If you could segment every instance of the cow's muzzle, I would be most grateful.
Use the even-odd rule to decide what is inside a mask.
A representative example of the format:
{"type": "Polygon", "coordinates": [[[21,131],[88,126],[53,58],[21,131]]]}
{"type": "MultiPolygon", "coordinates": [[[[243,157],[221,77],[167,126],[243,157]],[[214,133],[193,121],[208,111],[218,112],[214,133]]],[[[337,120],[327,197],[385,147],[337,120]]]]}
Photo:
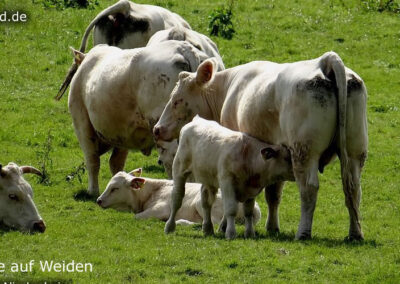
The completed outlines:
{"type": "Polygon", "coordinates": [[[46,226],[43,220],[40,220],[36,222],[33,225],[33,231],[36,232],[44,233],[46,229],[46,226]]]}

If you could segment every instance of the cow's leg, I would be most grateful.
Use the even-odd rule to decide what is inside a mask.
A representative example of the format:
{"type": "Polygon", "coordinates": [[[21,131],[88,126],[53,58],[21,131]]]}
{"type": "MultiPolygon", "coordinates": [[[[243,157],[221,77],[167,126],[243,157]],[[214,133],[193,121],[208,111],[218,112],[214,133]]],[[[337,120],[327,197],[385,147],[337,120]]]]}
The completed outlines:
{"type": "Polygon", "coordinates": [[[296,237],[296,239],[301,240],[310,239],[311,237],[313,217],[317,199],[317,195],[319,187],[318,172],[318,156],[310,156],[309,146],[305,145],[297,145],[292,153],[293,167],[294,174],[300,191],[301,207],[301,217],[296,237]]]}
{"type": "Polygon", "coordinates": [[[205,236],[213,235],[214,233],[213,226],[211,218],[211,209],[215,199],[215,194],[210,189],[203,185],[202,184],[201,191],[201,200],[203,212],[203,221],[202,226],[203,232],[205,236]]]}
{"type": "Polygon", "coordinates": [[[268,205],[268,216],[266,224],[266,230],[273,233],[278,232],[280,231],[279,216],[279,206],[281,199],[281,198],[284,182],[280,182],[267,186],[265,189],[265,199],[268,205]]]}
{"type": "Polygon", "coordinates": [[[254,209],[255,199],[250,199],[243,203],[244,214],[245,218],[245,235],[244,233],[245,238],[254,238],[255,236],[253,220],[253,213],[254,209]]]}
{"type": "Polygon", "coordinates": [[[227,220],[224,214],[223,216],[220,223],[218,230],[221,233],[225,233],[226,231],[227,224],[227,220]]]}
{"type": "Polygon", "coordinates": [[[157,204],[157,206],[151,207],[139,213],[135,214],[135,219],[143,219],[156,218],[160,220],[164,221],[168,218],[169,208],[169,204],[165,203],[160,203],[162,204],[157,204]]]}
{"type": "Polygon", "coordinates": [[[220,182],[221,186],[221,191],[223,200],[224,214],[224,218],[226,218],[227,224],[225,233],[225,237],[228,239],[233,239],[236,237],[235,220],[238,210],[238,201],[236,200],[236,196],[234,187],[233,187],[231,182],[227,181],[223,181],[225,182],[220,182]]]}
{"type": "Polygon", "coordinates": [[[361,188],[360,181],[362,166],[365,158],[349,158],[349,166],[350,174],[346,174],[343,184],[343,188],[345,196],[345,203],[347,208],[348,208],[350,219],[349,236],[349,240],[360,240],[364,239],[363,233],[361,228],[360,215],[359,207],[361,199],[361,188]]]}
{"type": "Polygon", "coordinates": [[[71,102],[71,97],[69,107],[73,120],[74,129],[84,155],[89,178],[88,193],[96,198],[99,194],[99,190],[98,177],[100,166],[100,155],[108,151],[109,146],[101,142],[94,130],[87,113],[85,109],[81,104],[79,100],[71,102]]]}
{"type": "Polygon", "coordinates": [[[128,154],[128,150],[124,149],[116,148],[114,148],[112,152],[111,156],[109,160],[110,172],[111,170],[112,175],[114,175],[120,171],[122,171],[124,167],[126,159],[128,154]]]}
{"type": "Polygon", "coordinates": [[[174,171],[174,181],[173,188],[171,196],[171,201],[170,208],[171,210],[169,218],[166,224],[164,229],[165,233],[170,233],[175,231],[176,226],[175,219],[177,211],[179,210],[182,205],[182,201],[184,197],[185,193],[185,184],[188,174],[185,175],[180,173],[181,172],[174,171]]]}

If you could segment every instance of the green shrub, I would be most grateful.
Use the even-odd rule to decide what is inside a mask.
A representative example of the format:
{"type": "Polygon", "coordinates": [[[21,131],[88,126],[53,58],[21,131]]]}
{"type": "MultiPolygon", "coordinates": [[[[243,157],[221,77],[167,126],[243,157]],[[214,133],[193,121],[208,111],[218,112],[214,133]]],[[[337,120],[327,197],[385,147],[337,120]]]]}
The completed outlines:
{"type": "Polygon", "coordinates": [[[400,4],[398,1],[394,0],[362,0],[362,6],[368,11],[387,12],[396,13],[400,13],[400,4]]]}
{"type": "MultiPolygon", "coordinates": [[[[85,8],[92,9],[99,4],[97,0],[38,0],[40,1],[36,3],[42,3],[43,7],[48,8],[55,8],[59,10],[65,9],[68,8],[85,8]]],[[[31,1],[35,3],[35,0],[31,1]]]]}
{"type": "Polygon", "coordinates": [[[213,11],[209,16],[210,21],[209,24],[209,28],[210,34],[216,36],[220,36],[227,39],[232,39],[233,35],[235,32],[234,27],[232,21],[233,14],[232,13],[233,1],[231,1],[229,6],[228,8],[224,7],[213,10],[213,11]]]}

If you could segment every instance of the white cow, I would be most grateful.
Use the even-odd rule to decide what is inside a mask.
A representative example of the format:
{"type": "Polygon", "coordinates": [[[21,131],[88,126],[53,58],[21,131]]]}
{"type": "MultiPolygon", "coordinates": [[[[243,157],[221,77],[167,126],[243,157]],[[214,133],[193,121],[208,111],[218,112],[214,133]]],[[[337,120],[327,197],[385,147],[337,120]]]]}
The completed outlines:
{"type": "Polygon", "coordinates": [[[204,214],[203,219],[203,231],[205,235],[213,234],[212,209],[218,188],[221,188],[224,212],[224,219],[220,227],[221,231],[225,232],[226,238],[231,239],[236,236],[234,219],[238,211],[238,202],[243,202],[246,229],[244,237],[254,237],[253,218],[255,199],[265,186],[287,180],[294,180],[289,149],[283,146],[270,145],[243,133],[230,130],[213,121],[205,120],[196,116],[191,123],[184,126],[181,131],[178,148],[173,165],[173,173],[174,187],[171,200],[171,214],[165,227],[165,232],[169,233],[175,230],[175,218],[185,196],[185,186],[186,178],[189,174],[193,174],[196,181],[202,184],[201,193],[201,201],[204,214]]]}
{"type": "Polygon", "coordinates": [[[32,173],[41,176],[40,171],[30,166],[23,166],[19,167],[16,163],[10,163],[4,167],[0,166],[0,223],[4,224],[5,226],[26,232],[44,232],[46,228],[45,224],[40,215],[33,201],[33,190],[27,181],[23,178],[23,174],[32,173]]]}
{"type": "MultiPolygon", "coordinates": [[[[106,44],[119,47],[123,49],[128,49],[146,46],[152,35],[158,31],[175,27],[181,27],[190,29],[190,25],[180,16],[168,10],[158,6],[138,4],[127,0],[120,0],[120,1],[102,11],[94,18],[86,29],[82,39],[79,51],[85,53],[88,38],[92,29],[94,28],[93,41],[93,45],[106,44]]],[[[78,67],[78,64],[73,64],[69,71],[67,76],[56,97],[59,100],[67,89],[78,67]]]]}
{"type": "Polygon", "coordinates": [[[159,31],[152,36],[148,42],[147,46],[157,44],[163,41],[172,40],[187,41],[210,57],[215,57],[217,64],[217,70],[220,71],[225,69],[223,62],[216,44],[212,40],[206,36],[193,30],[186,28],[177,26],[166,30],[159,31]]]}
{"type": "MultiPolygon", "coordinates": [[[[231,129],[242,131],[269,143],[287,145],[291,150],[294,173],[299,188],[301,200],[301,218],[296,239],[306,239],[311,237],[312,223],[319,185],[318,171],[322,172],[324,168],[337,154],[340,158],[342,180],[346,206],[349,210],[350,220],[349,239],[364,239],[361,228],[359,206],[361,197],[360,176],[367,154],[367,146],[368,142],[366,112],[366,88],[361,78],[354,72],[345,66],[339,56],[333,52],[328,52],[318,58],[306,61],[282,64],[265,61],[252,62],[216,73],[215,63],[210,59],[201,64],[196,73],[183,72],[159,121],[154,130],[155,136],[166,141],[178,136],[180,128],[197,114],[205,118],[214,120],[231,129]]],[[[269,208],[269,215],[266,228],[272,231],[279,231],[278,207],[280,202],[283,183],[277,183],[266,188],[265,195],[269,208]]]]}
{"type": "Polygon", "coordinates": [[[101,45],[96,46],[86,55],[78,51],[74,51],[76,63],[80,66],[72,81],[69,96],[69,107],[73,120],[74,128],[84,154],[89,175],[89,194],[98,196],[99,192],[98,181],[98,173],[100,165],[100,156],[113,147],[113,152],[110,159],[110,168],[113,175],[122,170],[128,153],[128,149],[138,149],[148,156],[153,145],[152,128],[160,116],[172,90],[176,83],[179,73],[183,70],[195,70],[200,63],[207,58],[205,54],[195,48],[190,43],[179,41],[167,41],[155,45],[129,50],[123,50],[116,47],[101,45]]]}
{"type": "MultiPolygon", "coordinates": [[[[152,36],[149,41],[147,45],[148,46],[160,43],[161,42],[169,40],[174,40],[187,41],[210,57],[214,57],[217,62],[217,67],[218,71],[224,70],[225,68],[217,47],[215,43],[210,39],[206,36],[190,29],[179,27],[174,27],[167,30],[163,30],[159,31],[152,36]]],[[[161,142],[157,144],[157,149],[159,156],[158,163],[163,166],[169,178],[172,179],[172,164],[178,145],[177,140],[174,140],[170,142],[161,142]]],[[[188,181],[194,181],[192,177],[188,177],[188,181]]]]}
{"type": "MultiPolygon", "coordinates": [[[[156,218],[166,222],[170,214],[170,204],[173,181],[169,180],[145,178],[137,177],[141,175],[141,169],[137,169],[129,173],[122,172],[117,173],[110,181],[102,195],[97,199],[97,203],[103,208],[113,208],[117,210],[124,211],[134,212],[137,219],[141,219],[156,218]]],[[[186,224],[201,223],[204,215],[201,204],[201,185],[196,183],[186,183],[186,193],[182,206],[176,215],[180,224],[186,224]]],[[[223,216],[223,208],[221,194],[218,193],[213,206],[211,218],[214,224],[219,224],[223,216]]],[[[256,202],[253,212],[254,216],[254,225],[258,222],[261,216],[260,209],[256,202]]],[[[241,206],[237,216],[237,221],[242,222],[244,217],[241,206]]]]}
{"type": "Polygon", "coordinates": [[[177,139],[175,139],[170,142],[164,141],[158,141],[156,145],[156,147],[158,154],[158,164],[163,166],[167,174],[169,179],[172,179],[172,166],[175,155],[178,147],[178,143],[177,139]]]}

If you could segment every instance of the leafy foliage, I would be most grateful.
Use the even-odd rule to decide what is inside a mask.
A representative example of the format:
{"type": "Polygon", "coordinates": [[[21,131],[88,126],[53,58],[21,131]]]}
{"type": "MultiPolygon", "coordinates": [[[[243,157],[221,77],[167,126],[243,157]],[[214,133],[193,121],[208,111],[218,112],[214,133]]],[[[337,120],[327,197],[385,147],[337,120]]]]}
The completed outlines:
{"type": "Polygon", "coordinates": [[[214,10],[213,11],[209,16],[209,29],[210,34],[216,36],[220,36],[227,39],[232,39],[233,35],[235,31],[232,21],[233,14],[232,11],[233,5],[233,1],[231,1],[229,6],[228,8],[224,7],[219,8],[214,10]]]}
{"type": "MultiPolygon", "coordinates": [[[[67,8],[84,8],[93,9],[99,4],[98,0],[39,0],[40,3],[46,8],[57,8],[55,9],[61,10],[67,8]]],[[[36,0],[32,0],[33,2],[36,0]]]]}
{"type": "Polygon", "coordinates": [[[400,3],[396,0],[362,0],[362,5],[366,10],[370,11],[385,12],[400,13],[400,3]]]}
{"type": "Polygon", "coordinates": [[[49,168],[51,168],[53,164],[53,159],[52,161],[51,153],[53,150],[52,142],[54,137],[51,133],[51,130],[49,130],[48,134],[45,141],[41,146],[41,148],[36,151],[37,159],[38,157],[40,168],[41,173],[42,171],[42,175],[40,178],[40,183],[44,184],[45,185],[51,185],[50,175],[49,172],[49,168]]]}

